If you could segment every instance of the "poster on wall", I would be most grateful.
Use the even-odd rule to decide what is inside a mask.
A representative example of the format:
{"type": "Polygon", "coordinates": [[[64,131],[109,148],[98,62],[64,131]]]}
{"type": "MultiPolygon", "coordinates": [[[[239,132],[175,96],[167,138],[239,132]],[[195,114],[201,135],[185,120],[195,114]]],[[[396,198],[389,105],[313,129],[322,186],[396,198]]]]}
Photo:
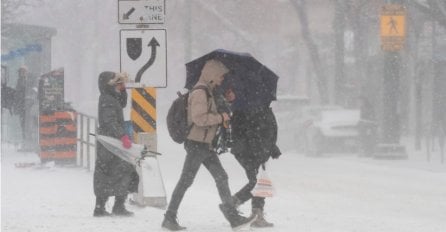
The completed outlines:
{"type": "Polygon", "coordinates": [[[59,110],[63,109],[64,105],[64,69],[62,68],[50,72],[45,74],[40,77],[39,84],[39,102],[40,112],[45,112],[59,110]]]}

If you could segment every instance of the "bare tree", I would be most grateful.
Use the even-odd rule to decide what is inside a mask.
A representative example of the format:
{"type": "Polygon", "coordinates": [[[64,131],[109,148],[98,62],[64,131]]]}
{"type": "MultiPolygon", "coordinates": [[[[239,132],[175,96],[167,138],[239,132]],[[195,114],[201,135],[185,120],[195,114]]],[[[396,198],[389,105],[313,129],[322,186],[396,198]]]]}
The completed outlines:
{"type": "Polygon", "coordinates": [[[322,104],[327,104],[329,101],[328,95],[327,80],[326,76],[324,72],[325,69],[322,64],[319,54],[318,49],[312,37],[310,32],[307,12],[306,0],[291,0],[291,2],[296,11],[298,15],[301,26],[301,33],[304,39],[306,45],[309,51],[313,65],[313,69],[316,75],[317,79],[317,84],[320,97],[322,104]]]}
{"type": "Polygon", "coordinates": [[[409,3],[410,4],[419,10],[423,13],[432,17],[432,19],[438,22],[438,24],[445,28],[446,28],[446,1],[440,0],[427,0],[427,4],[425,4],[419,1],[415,0],[413,1],[408,1],[409,3]]]}
{"type": "Polygon", "coordinates": [[[334,47],[335,55],[335,73],[334,77],[335,93],[335,103],[340,104],[344,103],[345,93],[344,88],[345,62],[344,64],[345,52],[345,45],[344,36],[346,25],[345,15],[346,7],[346,2],[343,0],[335,0],[335,14],[333,22],[335,42],[335,49],[334,47]]]}

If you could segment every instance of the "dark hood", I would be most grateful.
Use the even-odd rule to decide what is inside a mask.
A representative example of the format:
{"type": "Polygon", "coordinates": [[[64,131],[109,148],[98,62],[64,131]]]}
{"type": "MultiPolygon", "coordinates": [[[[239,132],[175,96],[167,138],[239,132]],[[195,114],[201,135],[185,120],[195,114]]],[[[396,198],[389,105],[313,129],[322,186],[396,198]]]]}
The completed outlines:
{"type": "Polygon", "coordinates": [[[110,80],[111,80],[114,78],[115,74],[114,72],[108,71],[104,71],[99,75],[98,86],[101,94],[105,94],[105,93],[109,94],[114,95],[115,90],[113,85],[108,84],[110,80]]]}
{"type": "Polygon", "coordinates": [[[99,76],[98,85],[101,95],[105,94],[109,95],[118,100],[121,107],[125,107],[127,103],[127,92],[125,91],[120,92],[120,93],[115,91],[115,85],[109,84],[111,80],[115,78],[117,73],[109,71],[103,71],[99,76]]]}

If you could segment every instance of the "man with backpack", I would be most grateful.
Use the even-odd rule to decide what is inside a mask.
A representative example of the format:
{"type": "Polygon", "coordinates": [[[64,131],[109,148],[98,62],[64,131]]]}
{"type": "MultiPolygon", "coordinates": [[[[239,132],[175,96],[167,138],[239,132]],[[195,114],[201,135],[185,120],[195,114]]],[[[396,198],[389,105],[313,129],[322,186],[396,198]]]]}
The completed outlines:
{"type": "Polygon", "coordinates": [[[210,60],[205,63],[198,82],[190,92],[187,103],[187,118],[189,129],[186,140],[184,142],[184,146],[187,153],[181,176],[172,194],[171,200],[162,223],[162,227],[171,231],[185,230],[186,228],[179,225],[177,221],[177,211],[186,191],[192,184],[201,164],[205,166],[214,178],[222,202],[219,206],[225,218],[229,221],[232,228],[240,227],[250,223],[255,219],[255,215],[247,218],[240,215],[236,209],[232,199],[228,183],[228,177],[217,155],[213,150],[212,142],[215,137],[218,125],[230,119],[227,113],[218,113],[213,94],[213,90],[223,82],[224,76],[229,70],[220,62],[216,60],[210,60]]]}

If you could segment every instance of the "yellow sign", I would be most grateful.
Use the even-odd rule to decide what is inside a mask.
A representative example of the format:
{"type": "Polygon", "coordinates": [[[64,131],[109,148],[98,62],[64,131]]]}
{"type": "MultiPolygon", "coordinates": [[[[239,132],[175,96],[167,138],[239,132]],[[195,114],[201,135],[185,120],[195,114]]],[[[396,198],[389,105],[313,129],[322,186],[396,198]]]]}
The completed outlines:
{"type": "Polygon", "coordinates": [[[381,27],[381,36],[385,37],[388,36],[400,36],[404,37],[405,35],[405,16],[401,16],[401,15],[396,16],[382,15],[380,19],[381,27]]]}
{"type": "Polygon", "coordinates": [[[388,4],[383,6],[381,10],[380,23],[380,32],[382,49],[386,51],[397,51],[403,48],[405,39],[406,33],[406,23],[405,25],[406,17],[406,11],[403,5],[395,4],[388,4]]]}
{"type": "Polygon", "coordinates": [[[134,130],[136,133],[143,132],[156,132],[156,89],[152,87],[147,88],[136,88],[132,90],[132,100],[131,119],[133,123],[134,130]]]}

